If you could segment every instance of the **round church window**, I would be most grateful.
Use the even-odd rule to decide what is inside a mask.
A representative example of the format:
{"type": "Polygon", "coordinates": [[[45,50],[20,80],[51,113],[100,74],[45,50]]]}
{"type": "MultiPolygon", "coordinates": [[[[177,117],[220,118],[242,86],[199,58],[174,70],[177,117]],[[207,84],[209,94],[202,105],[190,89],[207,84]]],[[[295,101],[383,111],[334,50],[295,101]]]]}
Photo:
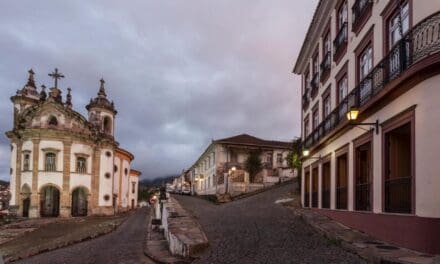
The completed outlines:
{"type": "Polygon", "coordinates": [[[110,151],[107,151],[106,154],[107,157],[111,157],[112,155],[110,151]]]}
{"type": "Polygon", "coordinates": [[[110,200],[110,196],[106,194],[105,196],[104,194],[104,199],[105,201],[109,201],[110,200]]]}
{"type": "Polygon", "coordinates": [[[105,176],[106,179],[110,179],[111,177],[110,173],[106,173],[105,176]]]}

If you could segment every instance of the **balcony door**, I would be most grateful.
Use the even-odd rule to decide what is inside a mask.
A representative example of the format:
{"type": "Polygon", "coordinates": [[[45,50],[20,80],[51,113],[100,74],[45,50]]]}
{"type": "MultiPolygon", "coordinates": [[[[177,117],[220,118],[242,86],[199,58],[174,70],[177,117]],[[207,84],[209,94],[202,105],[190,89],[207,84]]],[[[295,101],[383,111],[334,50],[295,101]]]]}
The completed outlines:
{"type": "Polygon", "coordinates": [[[336,209],[340,209],[345,210],[348,208],[348,154],[344,154],[337,157],[336,180],[336,209]]]}
{"type": "Polygon", "coordinates": [[[356,168],[355,173],[355,210],[362,211],[371,211],[372,208],[371,203],[371,193],[372,189],[371,185],[372,181],[372,150],[371,141],[356,148],[355,153],[356,162],[355,167],[356,168]]]}

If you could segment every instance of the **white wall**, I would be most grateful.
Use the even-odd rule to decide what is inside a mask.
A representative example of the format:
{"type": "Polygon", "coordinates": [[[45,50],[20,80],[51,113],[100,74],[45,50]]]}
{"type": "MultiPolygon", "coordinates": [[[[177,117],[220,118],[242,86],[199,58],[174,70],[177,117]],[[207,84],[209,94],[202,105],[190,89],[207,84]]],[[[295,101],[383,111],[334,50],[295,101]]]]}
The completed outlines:
{"type": "Polygon", "coordinates": [[[100,180],[99,189],[99,206],[112,206],[112,188],[113,170],[114,158],[114,154],[113,150],[109,149],[103,149],[101,150],[100,161],[100,167],[99,182],[100,180]],[[110,173],[110,179],[107,179],[105,176],[106,173],[110,173]],[[110,196],[109,197],[108,201],[105,201],[104,196],[106,195],[110,196]],[[111,154],[108,158],[106,154],[108,152],[112,153],[111,154]]]}
{"type": "Polygon", "coordinates": [[[137,200],[138,194],[138,190],[139,178],[136,176],[129,176],[129,184],[130,188],[129,193],[129,205],[131,208],[131,200],[134,199],[134,204],[135,208],[137,207],[138,199],[137,200]],[[136,183],[134,191],[136,192],[132,193],[132,182],[134,182],[136,183]]]}
{"type": "Polygon", "coordinates": [[[12,168],[12,173],[10,176],[10,192],[11,194],[10,205],[16,205],[15,201],[16,197],[16,165],[17,149],[17,145],[14,143],[12,143],[12,149],[10,163],[10,168],[12,168]]]}
{"type": "MultiPolygon", "coordinates": [[[[440,192],[437,191],[440,186],[440,177],[437,175],[440,170],[440,164],[437,159],[437,152],[440,147],[440,141],[436,140],[440,132],[440,122],[437,121],[440,114],[440,109],[437,104],[440,100],[440,93],[438,90],[438,83],[440,83],[440,75],[437,75],[419,84],[398,98],[376,113],[362,122],[375,122],[376,119],[382,122],[387,120],[413,105],[417,105],[415,112],[415,153],[416,195],[415,200],[416,215],[426,217],[440,217],[440,192]]],[[[382,212],[382,136],[380,132],[377,136],[374,132],[373,141],[373,191],[374,195],[373,204],[373,210],[377,213],[382,212]]],[[[331,199],[332,209],[335,202],[335,159],[334,150],[335,150],[366,132],[358,128],[353,128],[338,138],[314,155],[315,156],[324,156],[332,152],[331,175],[331,199]]],[[[351,142],[349,152],[349,189],[348,208],[353,211],[353,147],[351,142]]],[[[308,160],[304,162],[304,167],[311,165],[316,160],[308,160]]]]}
{"type": "Polygon", "coordinates": [[[63,182],[63,173],[61,172],[39,172],[38,175],[38,182],[37,180],[38,185],[38,189],[39,191],[41,187],[47,184],[50,184],[55,185],[61,190],[62,190],[63,182]]]}
{"type": "Polygon", "coordinates": [[[123,160],[122,165],[122,174],[122,184],[121,188],[122,192],[121,191],[122,199],[122,206],[125,207],[129,206],[129,180],[130,168],[130,164],[127,160],[123,160]],[[127,174],[125,174],[125,169],[127,169],[127,174]]]}
{"type": "Polygon", "coordinates": [[[121,161],[119,157],[115,156],[114,160],[114,164],[118,169],[116,173],[114,173],[114,179],[113,177],[114,182],[114,186],[113,193],[119,195],[120,185],[119,187],[119,183],[121,168],[120,169],[121,165],[120,166],[121,161]]]}
{"type": "Polygon", "coordinates": [[[87,188],[89,193],[91,192],[91,175],[87,175],[74,173],[71,173],[70,176],[70,184],[69,182],[70,187],[70,191],[74,190],[77,187],[85,187],[87,188]]]}

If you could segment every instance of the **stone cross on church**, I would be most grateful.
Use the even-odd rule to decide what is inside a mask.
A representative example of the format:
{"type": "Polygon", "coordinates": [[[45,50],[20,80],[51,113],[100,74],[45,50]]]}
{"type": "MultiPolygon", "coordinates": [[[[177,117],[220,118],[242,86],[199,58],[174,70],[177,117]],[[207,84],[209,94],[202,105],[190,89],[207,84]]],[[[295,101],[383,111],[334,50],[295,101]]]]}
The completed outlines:
{"type": "Polygon", "coordinates": [[[54,79],[54,88],[59,88],[57,87],[58,83],[58,79],[64,78],[65,76],[60,73],[56,67],[54,72],[47,74],[54,79]]]}

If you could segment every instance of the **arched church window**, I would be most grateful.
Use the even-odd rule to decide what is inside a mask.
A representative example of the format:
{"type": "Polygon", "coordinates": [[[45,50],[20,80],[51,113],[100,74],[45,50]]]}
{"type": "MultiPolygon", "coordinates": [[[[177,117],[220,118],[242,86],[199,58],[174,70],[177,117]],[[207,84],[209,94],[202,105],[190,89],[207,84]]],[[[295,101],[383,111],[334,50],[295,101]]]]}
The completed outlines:
{"type": "Polygon", "coordinates": [[[103,128],[104,126],[104,133],[111,135],[112,133],[112,125],[111,121],[112,122],[110,117],[106,116],[105,118],[104,116],[103,128]]]}
{"type": "Polygon", "coordinates": [[[114,171],[115,173],[119,170],[118,169],[117,165],[114,165],[114,171]]]}
{"type": "Polygon", "coordinates": [[[26,153],[27,154],[24,154],[23,166],[23,170],[25,171],[29,171],[30,167],[30,154],[26,153]]]}
{"type": "Polygon", "coordinates": [[[48,125],[49,124],[51,126],[56,126],[58,125],[58,121],[56,117],[55,116],[51,116],[49,119],[48,125]]]}
{"type": "Polygon", "coordinates": [[[87,170],[86,163],[87,162],[86,158],[82,157],[78,157],[77,160],[77,173],[85,174],[87,170]]]}
{"type": "Polygon", "coordinates": [[[124,173],[127,177],[128,171],[128,169],[126,168],[125,168],[124,173]]]}
{"type": "Polygon", "coordinates": [[[56,154],[51,152],[50,153],[46,153],[45,158],[45,171],[47,171],[51,172],[56,171],[56,154]]]}

